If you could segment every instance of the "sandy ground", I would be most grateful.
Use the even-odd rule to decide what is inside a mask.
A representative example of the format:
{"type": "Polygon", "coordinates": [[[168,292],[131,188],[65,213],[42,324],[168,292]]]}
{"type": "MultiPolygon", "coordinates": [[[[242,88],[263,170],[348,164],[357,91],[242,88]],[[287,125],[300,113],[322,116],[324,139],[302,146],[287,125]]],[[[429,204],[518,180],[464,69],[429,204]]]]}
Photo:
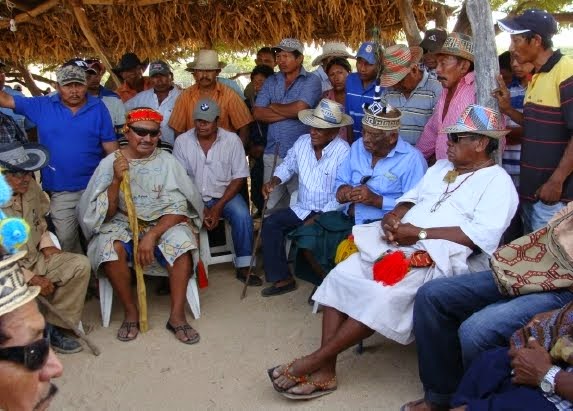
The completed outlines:
{"type": "Polygon", "coordinates": [[[200,291],[202,316],[190,323],[201,333],[201,340],[197,345],[187,346],[178,342],[165,328],[169,307],[169,297],[154,296],[155,279],[148,280],[148,303],[150,330],[130,343],[122,343],[115,338],[122,316],[119,301],[114,301],[110,328],[102,328],[98,300],[93,299],[87,303],[83,320],[96,326],[89,336],[101,347],[102,354],[96,358],[87,348],[81,353],[60,357],[64,365],[64,375],[56,382],[61,391],[52,404],[51,410],[231,410],[342,409],[353,410],[364,409],[397,410],[404,402],[421,397],[421,386],[418,379],[415,346],[401,346],[376,334],[365,342],[366,351],[360,356],[350,349],[338,357],[338,390],[333,394],[310,401],[290,401],[273,390],[265,370],[314,350],[320,340],[321,314],[313,315],[306,300],[311,290],[310,284],[299,282],[298,291],[273,298],[261,298],[260,287],[250,287],[246,300],[238,299],[243,285],[234,279],[232,265],[225,264],[211,267],[208,288],[200,291]]]}

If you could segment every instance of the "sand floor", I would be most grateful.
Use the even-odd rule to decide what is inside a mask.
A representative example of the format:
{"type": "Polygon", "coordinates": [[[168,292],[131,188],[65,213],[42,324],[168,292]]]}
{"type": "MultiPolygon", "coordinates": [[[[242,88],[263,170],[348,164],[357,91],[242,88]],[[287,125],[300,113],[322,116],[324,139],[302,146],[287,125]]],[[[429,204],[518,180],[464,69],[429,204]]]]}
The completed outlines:
{"type": "Polygon", "coordinates": [[[87,348],[81,353],[60,357],[64,365],[64,375],[56,382],[61,391],[52,403],[51,410],[223,410],[345,409],[350,410],[366,409],[397,410],[404,402],[421,397],[421,386],[418,379],[415,346],[401,346],[376,334],[365,342],[366,351],[360,356],[350,349],[338,357],[338,389],[335,393],[315,400],[292,402],[273,390],[266,373],[266,369],[314,350],[320,340],[321,314],[313,315],[306,301],[312,286],[300,281],[298,291],[273,298],[261,298],[260,287],[250,287],[246,300],[238,299],[243,285],[234,279],[232,265],[225,264],[211,267],[209,288],[200,291],[202,316],[190,323],[201,333],[201,340],[197,345],[187,346],[178,342],[165,328],[169,307],[169,297],[154,296],[155,279],[148,280],[148,303],[150,330],[130,343],[123,343],[114,338],[122,318],[119,302],[114,301],[110,328],[102,328],[98,299],[88,301],[83,320],[96,326],[89,336],[101,347],[102,354],[96,358],[87,348]]]}

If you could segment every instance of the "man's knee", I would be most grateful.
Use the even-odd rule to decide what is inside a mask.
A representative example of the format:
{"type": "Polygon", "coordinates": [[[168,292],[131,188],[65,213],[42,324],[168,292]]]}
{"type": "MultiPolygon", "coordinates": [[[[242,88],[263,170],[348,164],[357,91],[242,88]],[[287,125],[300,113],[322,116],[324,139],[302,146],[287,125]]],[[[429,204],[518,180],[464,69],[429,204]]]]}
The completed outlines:
{"type": "Polygon", "coordinates": [[[422,285],[418,290],[415,297],[415,301],[414,308],[415,312],[419,312],[423,313],[435,308],[443,299],[443,289],[441,281],[437,280],[432,280],[422,285]]]}
{"type": "Polygon", "coordinates": [[[124,246],[124,243],[118,240],[117,240],[113,242],[113,246],[114,250],[118,256],[118,261],[123,261],[127,260],[127,253],[124,246]]]}
{"type": "Polygon", "coordinates": [[[488,316],[481,312],[477,312],[471,316],[461,324],[458,330],[458,336],[460,343],[463,359],[464,367],[469,366],[474,359],[483,352],[500,344],[500,338],[499,334],[493,326],[494,322],[488,316]]]}

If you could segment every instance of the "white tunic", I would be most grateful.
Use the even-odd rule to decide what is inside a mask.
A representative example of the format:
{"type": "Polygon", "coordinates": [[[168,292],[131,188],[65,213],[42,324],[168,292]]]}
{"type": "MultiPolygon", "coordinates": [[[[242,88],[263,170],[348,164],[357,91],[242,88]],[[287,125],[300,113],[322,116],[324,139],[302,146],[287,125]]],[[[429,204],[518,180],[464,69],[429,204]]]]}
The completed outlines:
{"type": "MultiPolygon", "coordinates": [[[[471,253],[470,248],[445,240],[423,240],[410,247],[398,247],[408,255],[417,250],[427,250],[435,263],[435,267],[412,269],[403,280],[393,286],[386,286],[373,280],[372,266],[374,261],[387,250],[396,248],[382,240],[382,231],[379,221],[371,224],[354,226],[353,233],[359,251],[341,263],[332,270],[312,298],[323,305],[333,307],[391,339],[403,344],[413,341],[413,302],[418,288],[431,279],[465,273],[469,271],[467,259],[471,253]]],[[[486,255],[491,255],[497,247],[502,234],[508,226],[517,208],[518,197],[510,177],[500,166],[493,166],[478,170],[473,175],[463,174],[450,185],[448,191],[453,193],[432,213],[432,208],[446,190],[448,184],[443,181],[445,174],[454,167],[448,160],[441,160],[430,168],[417,186],[398,199],[397,203],[410,202],[415,204],[401,220],[422,228],[458,226],[486,255]]]]}

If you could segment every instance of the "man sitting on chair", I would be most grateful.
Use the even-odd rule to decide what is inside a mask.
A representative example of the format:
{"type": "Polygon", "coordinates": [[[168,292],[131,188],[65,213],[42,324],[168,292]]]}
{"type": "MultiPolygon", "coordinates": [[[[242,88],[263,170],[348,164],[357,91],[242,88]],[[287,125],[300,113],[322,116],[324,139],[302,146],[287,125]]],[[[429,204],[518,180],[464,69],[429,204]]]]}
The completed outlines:
{"type": "MultiPolygon", "coordinates": [[[[26,270],[28,284],[41,287],[41,295],[47,298],[51,303],[67,320],[76,325],[80,323],[90,276],[90,264],[85,256],[60,250],[53,242],[47,229],[46,215],[49,211],[50,203],[47,196],[33,177],[33,173],[47,165],[49,161],[49,155],[46,147],[36,144],[15,142],[0,145],[0,163],[6,180],[13,192],[12,200],[1,208],[7,216],[23,218],[31,228],[27,243],[20,249],[27,252],[26,256],[20,260],[21,267],[26,270]]],[[[58,353],[67,354],[82,351],[82,345],[66,331],[69,327],[51,312],[46,312],[45,316],[48,326],[51,345],[58,353]]]]}
{"type": "Polygon", "coordinates": [[[296,290],[296,282],[289,271],[285,246],[285,237],[288,232],[304,224],[311,224],[320,213],[334,210],[340,206],[335,197],[335,180],[338,168],[347,156],[350,146],[338,136],[340,128],[353,123],[352,117],[342,113],[342,106],[332,100],[322,99],[314,110],[310,109],[300,111],[297,116],[301,122],[311,127],[310,133],[300,136],[276,170],[273,177],[263,187],[263,195],[266,199],[276,186],[287,183],[296,174],[299,180],[297,202],[294,206],[276,211],[265,220],[262,227],[262,236],[264,267],[267,281],[274,284],[262,290],[262,296],[269,297],[296,290]]]}
{"type": "MultiPolygon", "coordinates": [[[[245,283],[252,254],[253,234],[253,223],[248,206],[240,193],[246,179],[250,174],[243,145],[238,135],[219,127],[218,122],[220,110],[216,102],[210,99],[200,99],[194,109],[193,116],[195,127],[176,138],[173,154],[184,167],[199,189],[204,203],[204,227],[210,231],[217,227],[221,218],[225,218],[230,223],[235,255],[236,278],[245,283]]],[[[250,276],[249,286],[262,286],[262,280],[256,276],[250,276]]]]}

